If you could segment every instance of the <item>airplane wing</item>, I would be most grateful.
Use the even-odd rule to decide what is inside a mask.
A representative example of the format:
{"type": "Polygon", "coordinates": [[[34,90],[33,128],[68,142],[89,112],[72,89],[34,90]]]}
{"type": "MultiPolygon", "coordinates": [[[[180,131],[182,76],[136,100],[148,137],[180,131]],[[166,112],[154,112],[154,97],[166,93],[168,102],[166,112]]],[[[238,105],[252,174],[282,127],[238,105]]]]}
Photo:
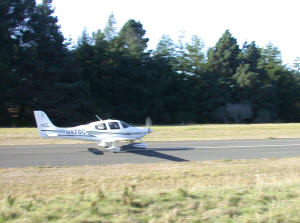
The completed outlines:
{"type": "Polygon", "coordinates": [[[115,142],[119,141],[123,141],[134,140],[132,139],[121,137],[108,137],[110,138],[106,138],[102,140],[102,142],[107,143],[115,142]]]}
{"type": "Polygon", "coordinates": [[[89,135],[97,137],[102,136],[103,139],[101,141],[105,143],[109,143],[119,141],[127,141],[134,140],[137,138],[135,137],[131,137],[130,134],[111,133],[104,132],[92,131],[86,131],[89,135]]]}
{"type": "Polygon", "coordinates": [[[64,132],[64,130],[56,129],[58,130],[50,130],[44,129],[46,130],[41,130],[45,136],[50,137],[57,137],[63,134],[64,132]]]}

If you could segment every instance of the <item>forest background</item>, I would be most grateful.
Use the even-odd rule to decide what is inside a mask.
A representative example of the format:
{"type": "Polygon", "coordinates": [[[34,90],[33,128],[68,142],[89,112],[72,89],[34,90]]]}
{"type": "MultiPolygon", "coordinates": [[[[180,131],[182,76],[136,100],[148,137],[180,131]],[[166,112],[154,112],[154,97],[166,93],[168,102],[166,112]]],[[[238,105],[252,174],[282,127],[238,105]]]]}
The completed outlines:
{"type": "Polygon", "coordinates": [[[157,124],[210,123],[255,123],[278,122],[300,122],[300,59],[296,60],[293,67],[286,66],[281,59],[280,50],[271,43],[262,49],[253,42],[245,42],[241,47],[227,29],[214,46],[205,51],[204,44],[199,36],[195,35],[188,43],[181,38],[176,43],[167,35],[162,36],[155,49],[149,51],[147,44],[149,40],[145,36],[146,31],[140,21],[128,20],[120,30],[116,30],[114,14],[109,17],[105,28],[90,35],[84,30],[76,45],[73,45],[62,34],[50,0],[45,0],[40,4],[36,4],[35,0],[0,0],[0,91],[0,126],[34,126],[33,110],[43,110],[59,125],[73,125],[95,120],[94,114],[98,114],[101,118],[116,118],[132,123],[142,124],[148,116],[157,124]]]}

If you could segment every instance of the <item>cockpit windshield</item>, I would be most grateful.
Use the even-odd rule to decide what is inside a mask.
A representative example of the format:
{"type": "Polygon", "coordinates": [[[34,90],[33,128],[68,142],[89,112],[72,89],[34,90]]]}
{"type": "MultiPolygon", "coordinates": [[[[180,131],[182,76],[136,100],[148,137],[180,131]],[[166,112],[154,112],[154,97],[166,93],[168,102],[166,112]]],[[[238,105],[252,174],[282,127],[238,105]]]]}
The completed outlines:
{"type": "Polygon", "coordinates": [[[111,129],[113,130],[114,129],[120,129],[120,127],[118,123],[119,122],[110,122],[108,123],[110,128],[111,129]]]}
{"type": "Polygon", "coordinates": [[[94,127],[98,130],[107,130],[107,128],[105,124],[104,123],[99,123],[101,124],[98,124],[94,127]]]}
{"type": "Polygon", "coordinates": [[[121,124],[123,128],[127,128],[131,126],[130,125],[122,121],[121,120],[121,124]]]}

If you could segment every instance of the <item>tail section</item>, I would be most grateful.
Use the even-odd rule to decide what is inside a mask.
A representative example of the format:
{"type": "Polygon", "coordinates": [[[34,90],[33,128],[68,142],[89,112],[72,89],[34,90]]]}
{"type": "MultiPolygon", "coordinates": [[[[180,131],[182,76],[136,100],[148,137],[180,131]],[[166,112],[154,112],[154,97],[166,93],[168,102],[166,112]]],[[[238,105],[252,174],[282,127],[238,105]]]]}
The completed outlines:
{"type": "Polygon", "coordinates": [[[46,131],[57,130],[58,128],[52,124],[52,123],[46,114],[42,111],[34,111],[34,114],[37,125],[40,135],[42,138],[46,138],[50,136],[46,133],[46,131]]]}

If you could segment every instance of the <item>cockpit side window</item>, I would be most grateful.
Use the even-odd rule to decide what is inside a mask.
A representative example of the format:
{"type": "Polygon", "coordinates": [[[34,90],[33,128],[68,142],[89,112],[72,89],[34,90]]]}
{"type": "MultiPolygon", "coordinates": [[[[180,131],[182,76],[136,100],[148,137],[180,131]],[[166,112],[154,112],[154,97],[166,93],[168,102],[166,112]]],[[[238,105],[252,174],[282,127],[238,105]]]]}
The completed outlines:
{"type": "Polygon", "coordinates": [[[107,130],[107,128],[105,124],[106,123],[102,123],[95,125],[95,128],[98,130],[107,130]]]}
{"type": "Polygon", "coordinates": [[[123,128],[127,128],[131,126],[130,125],[122,121],[121,120],[121,124],[123,128]]]}
{"type": "Polygon", "coordinates": [[[120,129],[120,127],[118,123],[119,122],[110,122],[108,123],[111,130],[112,129],[120,129]]]}

